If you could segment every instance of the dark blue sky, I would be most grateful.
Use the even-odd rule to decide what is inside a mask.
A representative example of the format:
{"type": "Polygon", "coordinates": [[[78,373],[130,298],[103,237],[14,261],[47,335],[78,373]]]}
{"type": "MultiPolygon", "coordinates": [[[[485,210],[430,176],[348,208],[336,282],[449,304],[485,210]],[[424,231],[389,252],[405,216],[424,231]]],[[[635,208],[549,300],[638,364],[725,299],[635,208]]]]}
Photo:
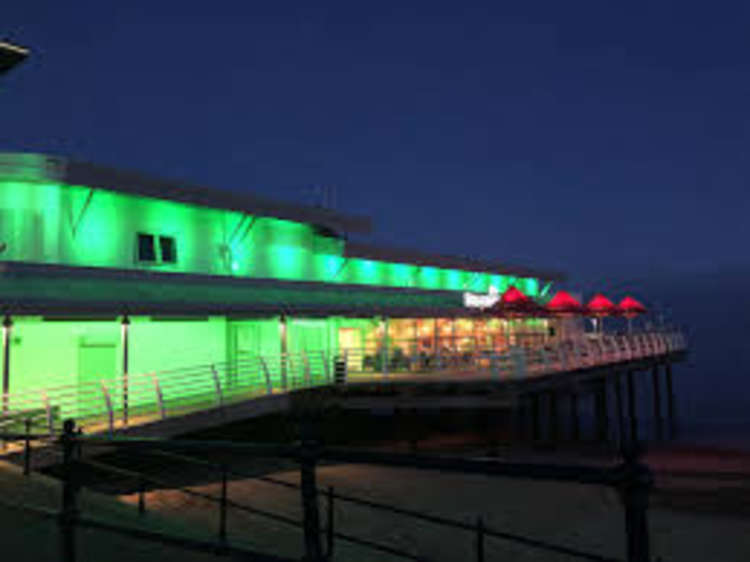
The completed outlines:
{"type": "Polygon", "coordinates": [[[45,151],[217,186],[302,200],[309,185],[333,186],[338,209],[372,215],[378,242],[561,269],[584,281],[747,264],[750,158],[750,13],[747,2],[658,2],[659,6],[604,2],[505,3],[413,2],[116,2],[29,2],[3,5],[0,33],[34,49],[34,58],[4,79],[0,102],[0,149],[45,151]]]}

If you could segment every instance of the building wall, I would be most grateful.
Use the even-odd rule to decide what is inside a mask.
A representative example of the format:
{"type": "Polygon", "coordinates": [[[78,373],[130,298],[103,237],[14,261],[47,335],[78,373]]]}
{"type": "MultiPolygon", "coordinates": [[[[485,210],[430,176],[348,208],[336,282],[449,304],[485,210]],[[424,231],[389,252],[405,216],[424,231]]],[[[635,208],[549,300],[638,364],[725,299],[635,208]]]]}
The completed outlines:
{"type": "Polygon", "coordinates": [[[12,176],[0,174],[0,242],[5,244],[0,259],[87,266],[285,279],[386,286],[485,292],[492,286],[501,291],[513,284],[531,296],[540,291],[539,280],[478,272],[437,268],[343,257],[343,240],[322,235],[311,225],[266,217],[255,217],[239,213],[79,186],[71,186],[16,174],[12,176]],[[137,233],[175,237],[178,262],[153,264],[137,261],[137,233]]]}

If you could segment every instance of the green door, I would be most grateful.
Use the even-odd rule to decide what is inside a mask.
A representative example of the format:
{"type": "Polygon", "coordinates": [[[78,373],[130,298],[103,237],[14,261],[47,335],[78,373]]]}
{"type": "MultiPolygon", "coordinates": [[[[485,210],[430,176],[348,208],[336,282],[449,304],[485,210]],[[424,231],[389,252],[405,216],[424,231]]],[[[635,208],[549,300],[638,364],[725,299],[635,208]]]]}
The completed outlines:
{"type": "MultiPolygon", "coordinates": [[[[77,417],[84,417],[107,410],[100,385],[94,383],[103,379],[112,380],[116,376],[117,368],[116,345],[108,343],[99,344],[83,344],[79,346],[78,359],[78,383],[79,387],[77,417]]],[[[111,383],[108,387],[115,407],[121,402],[118,389],[111,388],[111,383]]]]}

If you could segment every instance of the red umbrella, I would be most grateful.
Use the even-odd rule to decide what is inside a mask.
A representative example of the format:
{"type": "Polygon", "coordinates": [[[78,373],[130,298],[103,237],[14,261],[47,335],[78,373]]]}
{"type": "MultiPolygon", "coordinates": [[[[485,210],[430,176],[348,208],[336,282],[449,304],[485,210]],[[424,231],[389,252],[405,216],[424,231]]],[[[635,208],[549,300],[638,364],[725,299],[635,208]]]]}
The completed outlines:
{"type": "Polygon", "coordinates": [[[639,315],[647,312],[647,308],[641,303],[635,299],[629,296],[624,297],[618,305],[621,314],[627,318],[633,318],[639,315]]]}
{"type": "Polygon", "coordinates": [[[586,304],[586,311],[589,316],[599,317],[610,316],[618,313],[618,307],[604,295],[597,294],[586,304]]]}
{"type": "Polygon", "coordinates": [[[584,307],[574,298],[568,293],[564,291],[558,291],[552,299],[547,303],[546,308],[548,311],[558,316],[563,316],[578,315],[584,313],[584,307]]]}
{"type": "Polygon", "coordinates": [[[632,332],[632,319],[639,315],[647,312],[647,308],[641,303],[635,299],[627,295],[626,297],[622,299],[618,306],[621,315],[628,319],[628,333],[632,332]]]}
{"type": "Polygon", "coordinates": [[[502,295],[498,303],[494,305],[491,309],[496,315],[507,317],[540,317],[546,315],[546,309],[537,303],[517,289],[511,285],[502,295]]]}
{"type": "MultiPolygon", "coordinates": [[[[618,313],[618,307],[611,301],[602,294],[597,294],[586,304],[586,311],[588,315],[597,318],[602,318],[606,316],[610,316],[618,313]]],[[[600,324],[600,330],[601,328],[601,323],[597,323],[595,324],[600,324]]]]}

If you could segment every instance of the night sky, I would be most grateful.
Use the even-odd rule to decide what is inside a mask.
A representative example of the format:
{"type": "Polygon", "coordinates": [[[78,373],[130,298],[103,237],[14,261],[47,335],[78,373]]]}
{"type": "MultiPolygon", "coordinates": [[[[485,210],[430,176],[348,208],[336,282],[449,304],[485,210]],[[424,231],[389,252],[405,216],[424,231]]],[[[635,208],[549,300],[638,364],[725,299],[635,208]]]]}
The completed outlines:
{"type": "Polygon", "coordinates": [[[117,2],[31,2],[4,3],[0,34],[34,50],[34,57],[3,80],[0,102],[0,149],[49,152],[218,187],[255,191],[287,199],[312,202],[315,186],[330,186],[337,209],[373,216],[375,242],[563,270],[582,283],[746,264],[749,159],[750,11],[746,2],[644,4],[601,2],[506,3],[414,2],[117,2]]]}

